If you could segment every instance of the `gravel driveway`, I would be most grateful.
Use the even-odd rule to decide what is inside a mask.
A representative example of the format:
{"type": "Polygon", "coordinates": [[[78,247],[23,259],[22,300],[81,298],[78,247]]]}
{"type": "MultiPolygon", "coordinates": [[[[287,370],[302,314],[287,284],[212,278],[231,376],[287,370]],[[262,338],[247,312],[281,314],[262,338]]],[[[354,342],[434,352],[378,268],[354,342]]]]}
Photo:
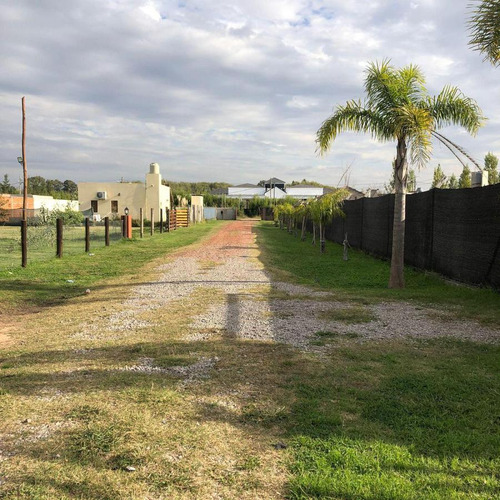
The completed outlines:
{"type": "Polygon", "coordinates": [[[475,322],[452,319],[443,320],[436,317],[436,311],[401,302],[382,303],[370,306],[362,306],[337,301],[328,293],[293,284],[273,281],[259,260],[259,250],[256,243],[255,220],[228,222],[200,245],[189,247],[175,254],[170,262],[158,268],[158,280],[136,287],[125,305],[125,310],[110,316],[106,330],[133,330],[149,326],[148,322],[136,320],[137,314],[163,307],[171,301],[189,297],[199,289],[213,291],[213,299],[208,302],[203,313],[192,318],[188,339],[198,341],[223,335],[244,339],[282,342],[307,350],[319,350],[317,332],[348,338],[358,342],[372,340],[407,337],[421,338],[446,337],[496,343],[500,337],[500,330],[484,327],[475,322]],[[361,322],[337,320],[338,314],[351,308],[364,312],[368,318],[361,322]]]}

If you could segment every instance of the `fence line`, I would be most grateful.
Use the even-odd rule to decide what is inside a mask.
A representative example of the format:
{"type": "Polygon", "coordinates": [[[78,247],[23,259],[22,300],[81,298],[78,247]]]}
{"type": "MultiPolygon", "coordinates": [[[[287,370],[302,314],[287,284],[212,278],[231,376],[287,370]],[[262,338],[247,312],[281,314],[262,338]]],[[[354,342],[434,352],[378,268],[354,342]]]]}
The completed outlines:
{"type": "MultiPolygon", "coordinates": [[[[473,284],[487,284],[500,289],[500,184],[479,188],[459,189],[455,190],[433,189],[426,192],[408,195],[406,206],[405,263],[420,269],[435,271],[456,280],[473,284]]],[[[345,218],[336,218],[327,227],[326,238],[341,244],[347,232],[350,245],[373,255],[387,259],[391,258],[394,203],[394,195],[386,195],[378,198],[365,198],[344,202],[345,218]]]]}

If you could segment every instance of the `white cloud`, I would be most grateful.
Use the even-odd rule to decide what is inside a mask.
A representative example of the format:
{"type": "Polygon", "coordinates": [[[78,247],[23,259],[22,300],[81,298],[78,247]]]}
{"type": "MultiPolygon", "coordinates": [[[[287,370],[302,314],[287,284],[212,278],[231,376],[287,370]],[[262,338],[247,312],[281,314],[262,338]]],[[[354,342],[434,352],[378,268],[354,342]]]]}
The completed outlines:
{"type": "MultiPolygon", "coordinates": [[[[380,144],[365,135],[345,134],[339,137],[326,157],[316,156],[315,132],[335,105],[352,98],[363,98],[364,69],[369,61],[391,58],[396,66],[417,62],[425,73],[430,91],[437,92],[446,84],[456,85],[481,104],[490,120],[475,139],[452,128],[445,133],[458,140],[480,161],[488,150],[500,155],[500,101],[497,90],[499,72],[467,47],[466,0],[415,0],[404,2],[321,0],[230,0],[224,3],[195,0],[183,3],[172,0],[81,0],[55,1],[8,0],[2,5],[0,99],[2,149],[0,153],[0,173],[17,179],[20,135],[20,97],[27,95],[29,168],[32,175],[75,180],[141,178],[150,161],[158,161],[166,178],[181,180],[209,179],[245,182],[275,175],[286,180],[306,178],[336,184],[344,166],[353,161],[351,180],[363,185],[388,181],[394,150],[393,144],[380,144]]],[[[439,162],[451,169],[458,168],[443,148],[436,147],[428,172],[439,162]]]]}

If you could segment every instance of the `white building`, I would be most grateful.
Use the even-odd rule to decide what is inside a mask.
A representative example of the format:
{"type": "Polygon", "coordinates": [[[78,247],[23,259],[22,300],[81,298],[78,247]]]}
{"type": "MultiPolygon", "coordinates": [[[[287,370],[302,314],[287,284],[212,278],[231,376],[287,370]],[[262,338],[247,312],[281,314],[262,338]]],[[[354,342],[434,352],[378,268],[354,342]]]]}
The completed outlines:
{"type": "Polygon", "coordinates": [[[142,207],[145,219],[150,219],[153,208],[155,220],[159,220],[160,208],[164,211],[170,208],[170,187],[162,185],[162,177],[157,163],[150,163],[150,171],[146,175],[146,183],[138,182],[86,182],[78,183],[78,199],[80,212],[89,212],[101,218],[123,215],[126,207],[134,220],[140,218],[140,211],[142,207]]]}
{"type": "Polygon", "coordinates": [[[315,198],[329,192],[326,188],[302,184],[291,186],[286,186],[286,182],[276,178],[272,178],[264,182],[264,186],[260,186],[251,184],[243,184],[227,188],[227,198],[237,198],[243,200],[249,200],[255,197],[263,197],[275,200],[282,199],[286,197],[290,197],[299,200],[315,198]]]}

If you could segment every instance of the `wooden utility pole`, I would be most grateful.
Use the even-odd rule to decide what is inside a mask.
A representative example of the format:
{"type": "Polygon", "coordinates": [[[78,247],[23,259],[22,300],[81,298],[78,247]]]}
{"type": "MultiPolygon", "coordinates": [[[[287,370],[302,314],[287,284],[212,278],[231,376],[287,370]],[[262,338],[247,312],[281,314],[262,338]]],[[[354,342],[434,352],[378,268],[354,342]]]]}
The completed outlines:
{"type": "Polygon", "coordinates": [[[26,125],[25,102],[25,98],[23,95],[22,100],[22,159],[24,183],[23,190],[23,204],[21,228],[22,263],[22,267],[27,267],[27,219],[26,215],[27,205],[27,200],[28,180],[27,173],[26,152],[25,148],[26,136],[26,125]]]}

